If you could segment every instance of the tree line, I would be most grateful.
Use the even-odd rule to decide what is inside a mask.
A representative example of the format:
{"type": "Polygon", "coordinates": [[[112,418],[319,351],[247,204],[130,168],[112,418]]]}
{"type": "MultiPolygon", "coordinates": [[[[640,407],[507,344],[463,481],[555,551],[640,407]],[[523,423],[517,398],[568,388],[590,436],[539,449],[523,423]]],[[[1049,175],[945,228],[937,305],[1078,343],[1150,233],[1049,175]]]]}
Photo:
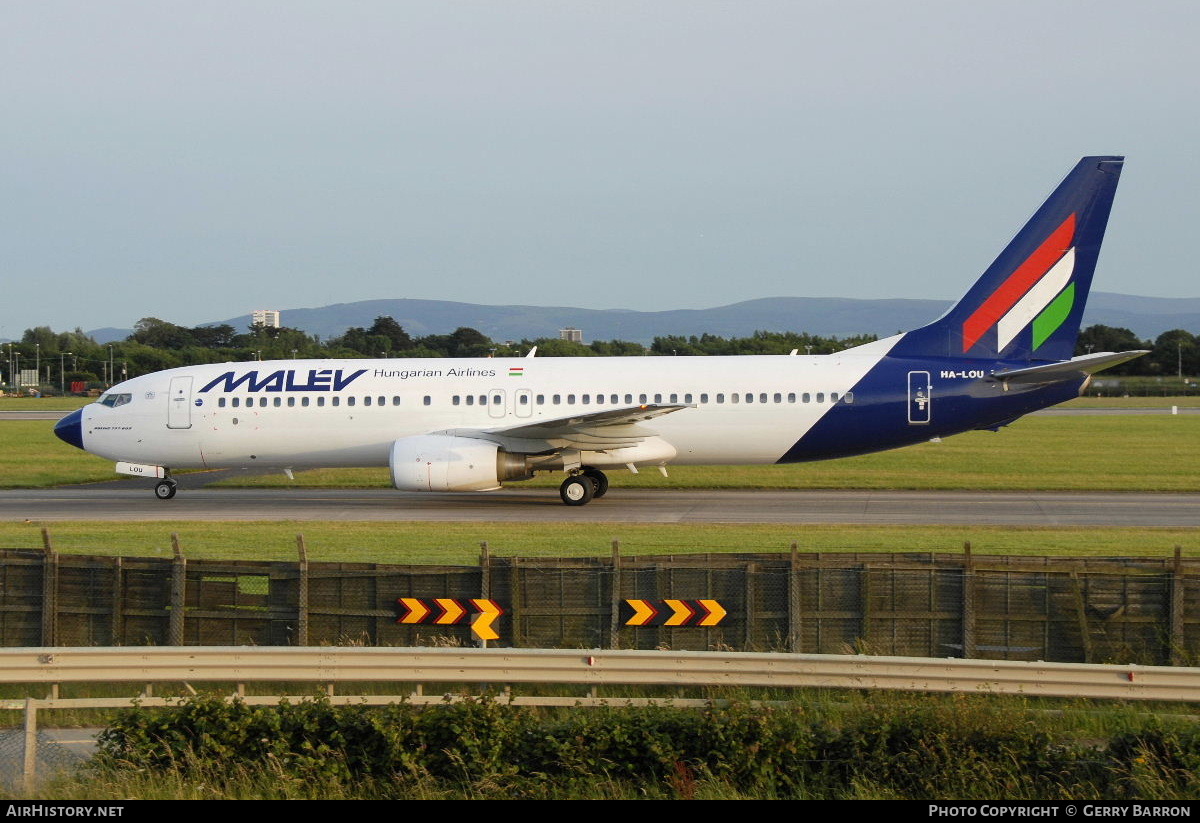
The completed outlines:
{"type": "MultiPolygon", "coordinates": [[[[73,383],[109,384],[123,379],[164,369],[204,363],[305,358],[408,358],[524,356],[536,345],[538,357],[589,356],[702,356],[768,354],[827,354],[875,340],[875,335],[859,335],[842,338],[791,332],[757,332],[747,337],[724,337],[714,334],[657,336],[650,345],[624,340],[595,341],[587,344],[550,337],[499,342],[471,327],[461,327],[450,333],[413,337],[392,317],[380,316],[368,327],[350,327],[341,335],[324,339],[295,328],[254,325],[240,333],[230,325],[183,327],[154,317],[142,318],[124,341],[100,344],[80,330],[60,333],[44,326],[25,330],[20,342],[5,344],[4,381],[11,386],[13,371],[37,369],[43,386],[69,385],[73,383]]],[[[1164,376],[1200,374],[1200,337],[1180,328],[1162,333],[1153,341],[1140,339],[1129,329],[1095,325],[1081,331],[1075,354],[1146,349],[1151,353],[1110,370],[1113,375],[1164,376]]]]}

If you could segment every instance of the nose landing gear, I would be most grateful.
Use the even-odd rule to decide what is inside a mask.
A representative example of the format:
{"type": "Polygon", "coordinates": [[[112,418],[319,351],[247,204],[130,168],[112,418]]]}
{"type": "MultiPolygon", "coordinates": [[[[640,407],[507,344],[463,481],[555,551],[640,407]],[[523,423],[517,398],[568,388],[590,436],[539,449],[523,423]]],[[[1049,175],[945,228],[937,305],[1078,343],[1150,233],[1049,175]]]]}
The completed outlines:
{"type": "Polygon", "coordinates": [[[177,482],[168,477],[158,481],[154,488],[154,493],[157,498],[161,500],[168,500],[174,497],[177,491],[177,482]]]}

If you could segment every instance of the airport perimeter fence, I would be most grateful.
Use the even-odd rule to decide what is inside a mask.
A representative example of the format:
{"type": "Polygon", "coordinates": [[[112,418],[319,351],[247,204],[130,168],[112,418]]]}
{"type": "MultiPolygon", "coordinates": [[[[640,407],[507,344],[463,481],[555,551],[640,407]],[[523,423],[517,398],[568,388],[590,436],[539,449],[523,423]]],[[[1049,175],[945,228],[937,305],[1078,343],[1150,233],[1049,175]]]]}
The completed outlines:
{"type": "Polygon", "coordinates": [[[1174,557],[1102,558],[975,555],[970,551],[939,553],[813,553],[799,552],[623,556],[616,541],[608,557],[560,558],[493,557],[484,546],[478,566],[451,566],[308,562],[301,537],[297,562],[189,560],[176,544],[173,558],[89,556],[56,553],[47,538],[44,550],[0,549],[0,644],[5,646],[270,645],[471,646],[479,642],[471,626],[487,602],[503,611],[490,625],[498,635],[491,647],[777,651],[1192,666],[1200,657],[1200,559],[1174,557]]]}

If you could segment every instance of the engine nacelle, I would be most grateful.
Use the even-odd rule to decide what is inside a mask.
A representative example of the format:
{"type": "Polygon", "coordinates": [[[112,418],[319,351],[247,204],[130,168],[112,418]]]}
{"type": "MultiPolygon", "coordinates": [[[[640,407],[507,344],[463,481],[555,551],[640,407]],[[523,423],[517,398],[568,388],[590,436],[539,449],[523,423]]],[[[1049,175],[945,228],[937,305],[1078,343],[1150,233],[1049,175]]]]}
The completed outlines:
{"type": "Polygon", "coordinates": [[[524,456],[505,452],[496,444],[485,440],[444,435],[422,435],[398,439],[393,443],[389,459],[392,481],[396,488],[407,491],[485,491],[500,488],[501,480],[524,479],[531,475],[524,456]]]}

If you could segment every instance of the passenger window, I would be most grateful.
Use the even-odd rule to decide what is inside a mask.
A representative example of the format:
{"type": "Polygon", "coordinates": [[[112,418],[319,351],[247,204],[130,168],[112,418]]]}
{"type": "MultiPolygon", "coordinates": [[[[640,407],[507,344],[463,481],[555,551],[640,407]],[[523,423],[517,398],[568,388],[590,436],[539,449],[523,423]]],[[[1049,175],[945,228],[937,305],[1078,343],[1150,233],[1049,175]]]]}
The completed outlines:
{"type": "Polygon", "coordinates": [[[372,404],[372,399],[370,396],[366,396],[365,398],[364,396],[364,405],[367,406],[371,406],[372,404]]]}
{"type": "Polygon", "coordinates": [[[678,397],[677,393],[671,393],[669,396],[669,402],[673,404],[678,403],[678,397]]]}
{"type": "Polygon", "coordinates": [[[852,404],[854,401],[854,396],[853,392],[849,391],[843,395],[843,401],[847,404],[852,404]]]}
{"type": "Polygon", "coordinates": [[[552,399],[553,405],[557,405],[561,404],[561,395],[555,394],[552,399]]]}
{"type": "Polygon", "coordinates": [[[721,404],[725,403],[725,397],[723,393],[718,393],[716,396],[716,403],[721,404]]]}
{"type": "Polygon", "coordinates": [[[310,398],[307,396],[303,396],[301,399],[301,407],[308,407],[310,404],[310,398]]]}
{"type": "Polygon", "coordinates": [[[273,405],[276,407],[280,407],[282,404],[282,398],[276,396],[273,400],[273,405]]]}
{"type": "Polygon", "coordinates": [[[631,405],[633,402],[633,394],[625,394],[624,399],[625,404],[631,405]]]}
{"type": "Polygon", "coordinates": [[[788,394],[788,403],[795,404],[797,397],[794,392],[788,394]]]}
{"type": "Polygon", "coordinates": [[[707,393],[700,393],[700,404],[707,404],[709,401],[709,397],[707,393]]]}
{"type": "Polygon", "coordinates": [[[768,402],[768,397],[766,393],[761,393],[759,396],[759,402],[764,404],[768,402]]]}
{"type": "Polygon", "coordinates": [[[347,399],[347,406],[353,407],[356,403],[356,398],[350,395],[347,399]]]}
{"type": "Polygon", "coordinates": [[[824,403],[824,393],[819,391],[816,395],[816,403],[824,403]]]}
{"type": "Polygon", "coordinates": [[[289,396],[287,399],[287,406],[290,408],[296,406],[296,400],[295,396],[289,396]]]}
{"type": "Polygon", "coordinates": [[[335,396],[331,398],[331,405],[337,408],[340,404],[340,396],[335,396]]]}
{"type": "Polygon", "coordinates": [[[754,395],[751,393],[745,393],[745,403],[754,403],[754,395]]]}
{"type": "Polygon", "coordinates": [[[545,396],[540,394],[536,396],[536,404],[540,406],[545,404],[545,396]]]}
{"type": "Polygon", "coordinates": [[[662,403],[662,396],[659,392],[654,395],[654,404],[658,404],[662,403]]]}
{"type": "Polygon", "coordinates": [[[739,403],[740,397],[739,393],[731,393],[730,398],[731,403],[735,404],[739,403]]]}
{"type": "Polygon", "coordinates": [[[399,406],[401,403],[401,396],[393,396],[392,401],[392,406],[399,406]]]}
{"type": "Polygon", "coordinates": [[[461,405],[460,404],[461,397],[455,394],[452,398],[452,405],[455,406],[461,405]]]}
{"type": "Polygon", "coordinates": [[[218,399],[218,407],[223,408],[226,406],[226,398],[222,397],[218,399]]]}
{"type": "Polygon", "coordinates": [[[240,399],[236,397],[231,399],[231,404],[233,408],[238,408],[240,405],[240,399]]]}
{"type": "Polygon", "coordinates": [[[567,404],[575,404],[576,400],[576,396],[573,394],[567,394],[567,404]]]}
{"type": "Polygon", "coordinates": [[[836,393],[830,393],[830,402],[835,404],[838,400],[839,395],[836,393]]]}
{"type": "Polygon", "coordinates": [[[465,397],[466,405],[470,406],[474,405],[475,398],[472,394],[465,397]]]}
{"type": "Polygon", "coordinates": [[[519,405],[525,406],[529,404],[529,397],[523,394],[519,396],[519,405]]]}
{"type": "Polygon", "coordinates": [[[585,394],[581,396],[581,403],[585,405],[590,404],[590,394],[585,394]]]}
{"type": "Polygon", "coordinates": [[[782,395],[779,393],[775,393],[773,399],[775,404],[776,403],[782,403],[782,395]]]}
{"type": "Polygon", "coordinates": [[[641,404],[645,404],[648,402],[647,397],[649,397],[645,394],[640,394],[639,397],[639,403],[641,404]]]}
{"type": "Polygon", "coordinates": [[[616,394],[612,394],[610,397],[610,403],[615,405],[619,403],[619,396],[616,394]]]}
{"type": "Polygon", "coordinates": [[[377,399],[377,406],[386,406],[386,397],[380,395],[377,399]]]}
{"type": "Polygon", "coordinates": [[[265,396],[259,399],[259,407],[266,407],[268,404],[268,400],[265,396]]]}
{"type": "Polygon", "coordinates": [[[430,406],[432,401],[431,396],[427,395],[423,397],[423,404],[426,406],[430,406]]]}
{"type": "Polygon", "coordinates": [[[325,403],[325,396],[317,396],[317,407],[324,407],[325,403]]]}
{"type": "Polygon", "coordinates": [[[806,404],[811,402],[811,397],[810,393],[806,392],[802,394],[802,402],[806,404]]]}

